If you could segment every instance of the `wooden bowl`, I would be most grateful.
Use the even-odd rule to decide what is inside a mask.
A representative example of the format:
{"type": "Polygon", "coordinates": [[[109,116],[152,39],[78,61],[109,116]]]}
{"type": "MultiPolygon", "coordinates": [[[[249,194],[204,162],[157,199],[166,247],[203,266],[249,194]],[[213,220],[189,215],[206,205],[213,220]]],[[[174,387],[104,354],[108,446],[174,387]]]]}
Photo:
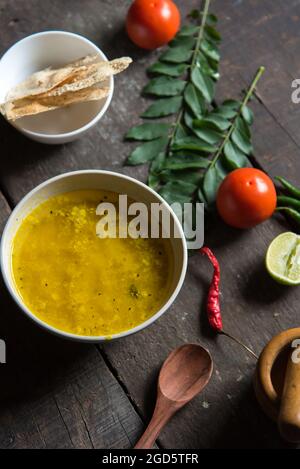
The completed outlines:
{"type": "Polygon", "coordinates": [[[261,354],[257,364],[254,381],[255,392],[259,403],[266,414],[277,423],[279,414],[284,383],[287,365],[290,354],[290,344],[295,340],[300,338],[300,328],[294,328],[282,332],[276,336],[266,345],[261,354]]]}

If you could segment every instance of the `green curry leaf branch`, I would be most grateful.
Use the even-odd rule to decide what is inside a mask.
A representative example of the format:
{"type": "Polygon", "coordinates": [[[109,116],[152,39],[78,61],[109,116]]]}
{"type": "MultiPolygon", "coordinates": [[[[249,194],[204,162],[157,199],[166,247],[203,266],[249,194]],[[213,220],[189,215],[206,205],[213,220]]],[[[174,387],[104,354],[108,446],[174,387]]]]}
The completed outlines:
{"type": "MultiPolygon", "coordinates": [[[[147,142],[135,149],[128,158],[127,163],[133,165],[152,161],[158,157],[158,148],[167,155],[176,149],[177,141],[190,135],[183,123],[185,107],[189,108],[194,117],[200,117],[212,101],[214,94],[215,82],[218,78],[218,64],[220,56],[218,49],[218,44],[220,40],[220,36],[214,26],[217,19],[212,15],[208,15],[209,0],[206,0],[204,9],[200,24],[185,26],[181,29],[166,51],[160,56],[159,60],[148,69],[149,75],[154,76],[143,90],[143,94],[156,98],[155,100],[142,115],[142,119],[158,119],[176,114],[175,123],[152,122],[135,127],[127,133],[126,138],[147,142]]],[[[207,142],[203,141],[204,147],[207,142]]]]}
{"type": "Polygon", "coordinates": [[[249,156],[253,151],[250,128],[254,119],[252,111],[247,105],[264,70],[260,68],[246,93],[242,102],[230,99],[217,106],[214,100],[216,83],[219,78],[219,65],[220,57],[219,46],[221,38],[216,28],[217,18],[208,12],[210,1],[206,0],[202,14],[195,10],[190,15],[192,23],[183,27],[159,58],[148,70],[152,78],[143,90],[143,94],[155,99],[141,117],[145,120],[143,124],[133,127],[126,135],[127,139],[143,142],[134,149],[127,160],[127,164],[134,165],[149,163],[148,184],[162,195],[169,203],[178,202],[182,203],[200,200],[208,209],[214,206],[218,187],[227,174],[234,169],[251,166],[249,156]],[[166,121],[170,116],[174,116],[171,122],[166,121]]]}
{"type": "MultiPolygon", "coordinates": [[[[220,183],[229,171],[243,167],[252,166],[248,158],[254,150],[251,141],[251,133],[250,128],[254,119],[252,111],[247,105],[249,101],[252,97],[257,83],[264,72],[264,67],[260,67],[256,73],[254,78],[247,91],[242,102],[231,100],[226,101],[218,108],[213,111],[206,120],[212,124],[218,131],[224,132],[218,144],[218,147],[212,156],[208,167],[205,172],[202,182],[198,192],[199,199],[208,206],[212,205],[215,201],[217,190],[220,183]]],[[[201,121],[196,121],[195,125],[203,126],[203,120],[201,121]]]]}

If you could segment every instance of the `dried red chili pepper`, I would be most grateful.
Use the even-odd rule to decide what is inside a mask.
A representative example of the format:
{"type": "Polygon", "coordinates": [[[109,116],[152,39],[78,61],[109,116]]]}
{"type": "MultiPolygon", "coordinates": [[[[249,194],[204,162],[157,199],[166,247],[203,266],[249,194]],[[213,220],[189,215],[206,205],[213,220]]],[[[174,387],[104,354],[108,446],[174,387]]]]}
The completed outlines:
{"type": "Polygon", "coordinates": [[[223,328],[222,321],[220,306],[220,291],[219,287],[220,279],[220,268],[219,263],[217,259],[212,252],[208,247],[204,247],[200,249],[200,253],[204,254],[208,257],[214,268],[213,276],[209,290],[207,301],[207,313],[209,322],[212,328],[218,332],[221,332],[223,328]]]}
{"type": "Polygon", "coordinates": [[[240,345],[244,348],[254,357],[258,359],[257,355],[248,347],[242,342],[240,340],[224,331],[223,328],[222,318],[220,304],[220,266],[218,261],[216,257],[211,250],[207,247],[201,247],[200,252],[208,257],[214,269],[213,277],[210,286],[207,299],[207,313],[210,326],[217,332],[228,337],[240,345]]]}

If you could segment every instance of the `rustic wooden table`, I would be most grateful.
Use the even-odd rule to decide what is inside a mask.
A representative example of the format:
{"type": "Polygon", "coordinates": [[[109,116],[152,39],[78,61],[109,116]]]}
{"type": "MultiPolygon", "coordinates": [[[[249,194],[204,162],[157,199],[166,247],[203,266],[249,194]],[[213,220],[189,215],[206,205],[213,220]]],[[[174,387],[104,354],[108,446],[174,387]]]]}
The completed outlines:
{"type": "MultiPolygon", "coordinates": [[[[65,342],[45,333],[30,322],[16,308],[2,285],[1,290],[0,336],[7,342],[7,364],[0,366],[0,448],[130,448],[139,437],[153,410],[157,375],[160,365],[171,349],[185,342],[198,342],[209,348],[215,360],[215,373],[206,391],[174,417],[157,442],[162,448],[280,448],[285,446],[279,437],[275,425],[264,416],[255,399],[252,384],[255,361],[226,338],[220,337],[216,340],[207,329],[203,307],[210,275],[206,264],[196,256],[190,260],[186,282],[174,306],[154,325],[141,333],[103,347],[82,345],[65,342]]],[[[129,71],[116,78],[116,90],[111,107],[99,125],[78,142],[61,146],[47,146],[35,143],[21,136],[1,118],[0,125],[1,158],[0,163],[0,218],[3,226],[12,208],[31,188],[50,177],[71,170],[87,168],[103,168],[123,172],[145,181],[145,168],[123,168],[123,162],[130,147],[121,140],[124,133],[138,118],[138,112],[144,104],[138,93],[146,80],[145,67],[154,60],[156,54],[143,52],[131,45],[124,32],[124,19],[130,0],[47,0],[0,0],[0,53],[26,35],[42,30],[53,29],[69,30],[86,36],[97,44],[112,58],[124,55],[132,55],[134,62],[129,71]]],[[[256,165],[273,175],[280,174],[295,180],[300,172],[300,138],[299,129],[300,107],[291,102],[291,81],[300,74],[300,0],[215,0],[211,8],[219,17],[222,36],[222,79],[218,87],[218,99],[233,97],[246,85],[259,65],[266,65],[267,72],[259,85],[259,99],[252,104],[256,114],[254,136],[256,165]]],[[[299,325],[300,288],[289,289],[276,285],[265,272],[263,258],[268,243],[287,226],[274,218],[254,229],[244,232],[234,231],[217,221],[207,226],[206,241],[216,251],[223,268],[222,291],[223,311],[227,330],[242,338],[258,353],[269,339],[281,330],[299,325]]],[[[184,15],[192,8],[199,6],[199,0],[176,0],[184,15]]]]}

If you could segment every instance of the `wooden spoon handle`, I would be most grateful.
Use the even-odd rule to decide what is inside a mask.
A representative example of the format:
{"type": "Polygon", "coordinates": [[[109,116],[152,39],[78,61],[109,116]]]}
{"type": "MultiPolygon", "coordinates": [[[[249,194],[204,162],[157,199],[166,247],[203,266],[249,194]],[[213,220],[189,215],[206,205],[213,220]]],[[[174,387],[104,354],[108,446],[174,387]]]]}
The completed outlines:
{"type": "Polygon", "coordinates": [[[149,424],[144,433],[137,443],[134,448],[137,449],[148,449],[152,448],[157,438],[166,422],[167,421],[163,422],[158,421],[158,419],[154,418],[153,417],[149,424]]]}
{"type": "Polygon", "coordinates": [[[285,378],[285,382],[281,400],[281,405],[278,423],[280,432],[283,438],[292,443],[300,443],[300,362],[295,358],[300,356],[300,347],[298,347],[290,356],[288,361],[285,378]]]}
{"type": "Polygon", "coordinates": [[[179,407],[174,406],[172,402],[167,399],[159,398],[157,402],[152,418],[146,429],[144,433],[135,446],[134,449],[149,449],[153,447],[154,443],[161,431],[165,425],[176,411],[179,407]]]}

